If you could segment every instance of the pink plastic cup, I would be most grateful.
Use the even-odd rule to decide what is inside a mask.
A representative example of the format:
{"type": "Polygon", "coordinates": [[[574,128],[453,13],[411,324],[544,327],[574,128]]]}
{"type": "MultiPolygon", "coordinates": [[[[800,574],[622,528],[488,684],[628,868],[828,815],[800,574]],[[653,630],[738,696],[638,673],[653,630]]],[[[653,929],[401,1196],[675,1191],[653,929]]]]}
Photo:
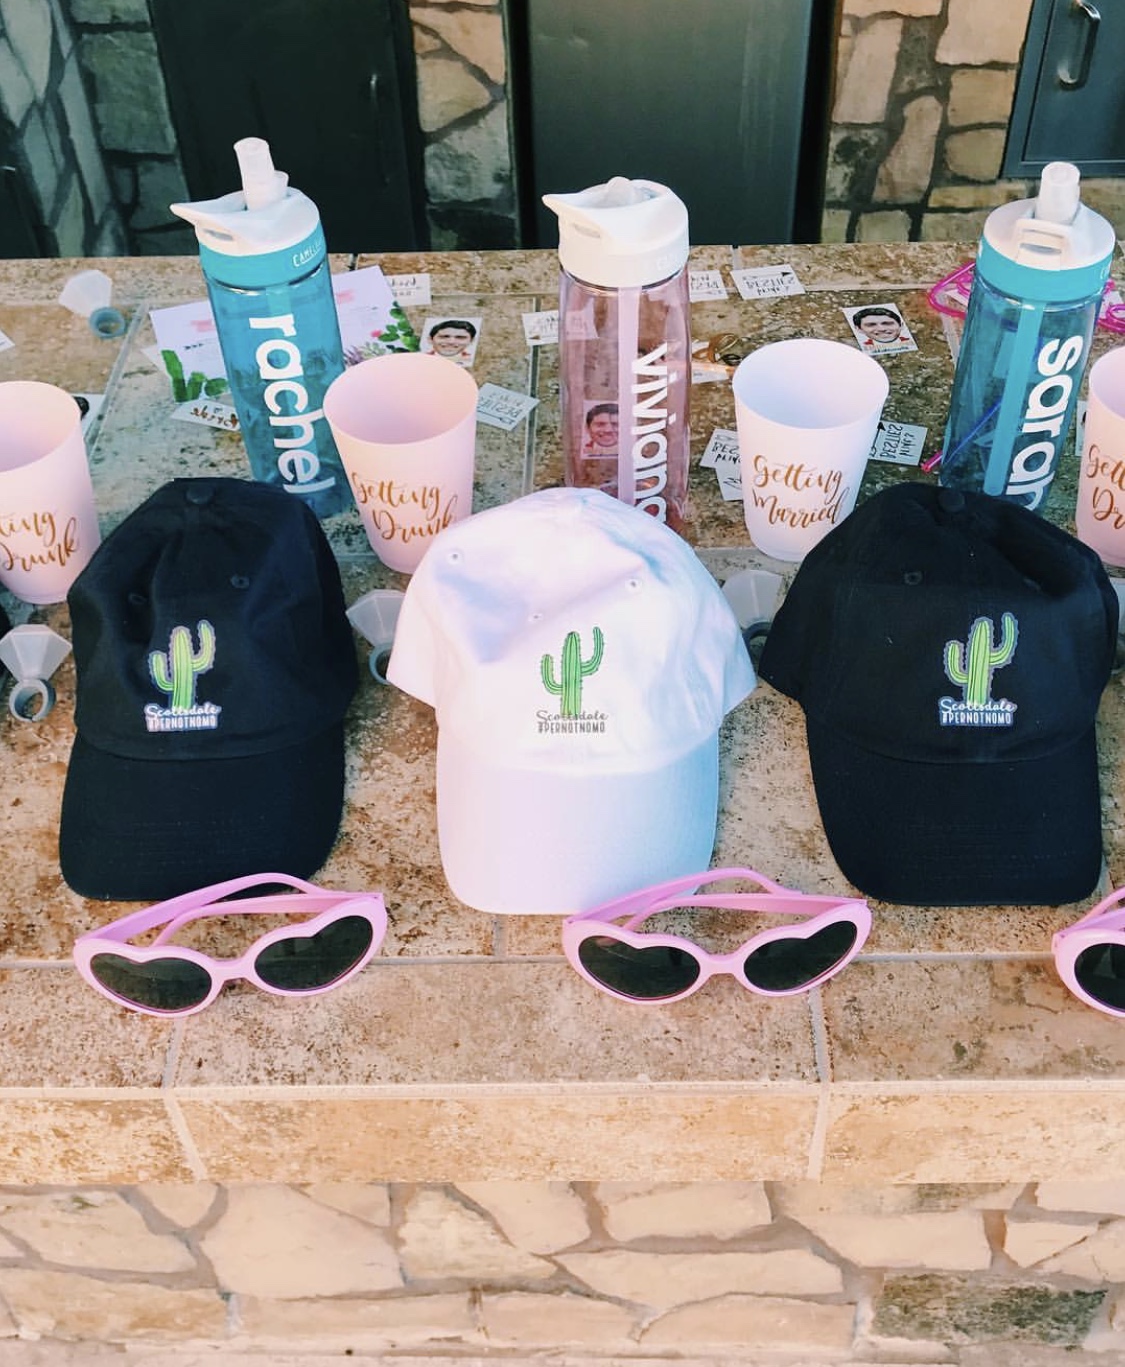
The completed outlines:
{"type": "Polygon", "coordinates": [[[453,361],[436,355],[404,352],[370,358],[340,375],[325,393],[324,408],[372,549],[388,568],[411,573],[437,535],[447,526],[470,515],[472,506],[478,388],[471,375],[453,361]]]}
{"type": "Polygon", "coordinates": [[[14,594],[32,605],[63,602],[70,587],[101,542],[96,507],[81,427],[81,414],[75,399],[66,391],[49,384],[32,381],[0,382],[0,582],[14,594]]]}

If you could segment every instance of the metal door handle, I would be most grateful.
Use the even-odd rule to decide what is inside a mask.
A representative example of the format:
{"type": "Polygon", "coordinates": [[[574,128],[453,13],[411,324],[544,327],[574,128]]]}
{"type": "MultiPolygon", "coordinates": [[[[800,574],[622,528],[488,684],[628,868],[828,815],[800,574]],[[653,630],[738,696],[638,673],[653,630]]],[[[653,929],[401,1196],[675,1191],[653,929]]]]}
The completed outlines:
{"type": "Polygon", "coordinates": [[[1083,30],[1080,50],[1078,51],[1076,66],[1070,67],[1060,64],[1058,71],[1058,83],[1062,88],[1071,90],[1080,88],[1085,84],[1088,76],[1101,18],[1100,12],[1090,0],[1071,0],[1070,8],[1082,24],[1083,30]]]}

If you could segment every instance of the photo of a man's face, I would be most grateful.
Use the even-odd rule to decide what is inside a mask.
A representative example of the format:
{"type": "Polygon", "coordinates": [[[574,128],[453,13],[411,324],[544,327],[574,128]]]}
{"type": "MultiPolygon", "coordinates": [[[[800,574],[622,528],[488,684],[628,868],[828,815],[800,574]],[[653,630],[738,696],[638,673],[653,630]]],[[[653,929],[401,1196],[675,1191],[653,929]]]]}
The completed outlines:
{"type": "Polygon", "coordinates": [[[470,366],[474,360],[480,331],[481,319],[427,319],[423,327],[421,350],[450,359],[463,366],[470,366]]]}
{"type": "Polygon", "coordinates": [[[605,456],[615,456],[618,448],[619,432],[619,417],[617,403],[594,403],[587,409],[585,420],[586,435],[584,447],[586,455],[605,456]]]}
{"type": "Polygon", "coordinates": [[[879,354],[913,350],[918,349],[909,328],[898,310],[890,304],[881,304],[843,310],[856,339],[862,349],[879,354]]]}

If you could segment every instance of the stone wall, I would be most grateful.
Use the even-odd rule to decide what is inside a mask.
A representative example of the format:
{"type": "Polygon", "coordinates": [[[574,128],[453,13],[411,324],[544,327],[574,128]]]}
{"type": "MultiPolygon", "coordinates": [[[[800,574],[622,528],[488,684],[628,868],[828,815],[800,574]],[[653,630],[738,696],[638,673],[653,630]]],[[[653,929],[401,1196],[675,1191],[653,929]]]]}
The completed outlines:
{"type": "Polygon", "coordinates": [[[581,1359],[739,1354],[739,1360],[799,1354],[816,1362],[996,1363],[1015,1344],[1025,1364],[1042,1350],[1125,1350],[1125,1181],[1086,1184],[835,1189],[815,1184],[708,1183],[673,1185],[486,1182],[457,1185],[141,1186],[119,1189],[0,1188],[0,1363],[7,1363],[3,1341],[225,1348],[228,1353],[311,1352],[333,1355],[425,1350],[431,1355],[556,1350],[581,1359]]]}
{"type": "MultiPolygon", "coordinates": [[[[1002,5],[973,0],[844,0],[822,222],[822,241],[975,240],[991,207],[1033,193],[1034,182],[1001,180],[1000,171],[1031,0],[1006,0],[1002,5]]],[[[1125,181],[1104,179],[1086,181],[1083,198],[1125,231],[1125,181]]]]}
{"type": "Polygon", "coordinates": [[[6,148],[26,187],[36,221],[34,226],[43,256],[117,255],[128,249],[120,215],[108,178],[83,79],[72,29],[57,0],[0,0],[0,148],[6,148]]]}
{"type": "MultiPolygon", "coordinates": [[[[1031,0],[989,4],[976,0],[843,0],[822,221],[822,240],[975,240],[990,208],[1031,192],[1028,182],[1000,180],[1000,166],[1031,0]]],[[[146,0],[0,0],[0,110],[15,127],[59,253],[193,253],[193,232],[167,213],[168,204],[187,195],[146,0]]],[[[505,0],[410,0],[430,232],[436,249],[509,247],[518,244],[505,0]]],[[[1118,225],[1125,223],[1125,180],[1087,181],[1085,198],[1118,225]]]]}

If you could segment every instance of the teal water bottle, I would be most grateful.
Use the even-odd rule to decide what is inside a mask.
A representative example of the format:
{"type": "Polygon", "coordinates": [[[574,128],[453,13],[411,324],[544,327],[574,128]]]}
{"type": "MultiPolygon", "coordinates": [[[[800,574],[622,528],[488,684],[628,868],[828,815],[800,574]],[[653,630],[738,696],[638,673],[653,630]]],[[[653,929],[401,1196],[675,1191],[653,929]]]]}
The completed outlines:
{"type": "Polygon", "coordinates": [[[267,142],[249,137],[235,144],[243,189],[217,199],[169,206],[173,212],[195,225],[201,261],[241,431],[254,479],[282,488],[307,502],[318,516],[328,516],[353,506],[349,484],[322,408],[325,390],[344,369],[341,339],[331,283],[325,238],[315,203],[288,185],[288,177],[274,168],[267,142]]]}
{"type": "Polygon", "coordinates": [[[1079,171],[1071,163],[1053,162],[1044,168],[1037,198],[1003,205],[988,216],[980,245],[954,381],[938,479],[943,486],[982,491],[1039,511],[1050,487],[1071,422],[1115,245],[1113,226],[1079,200],[1079,171]]]}

